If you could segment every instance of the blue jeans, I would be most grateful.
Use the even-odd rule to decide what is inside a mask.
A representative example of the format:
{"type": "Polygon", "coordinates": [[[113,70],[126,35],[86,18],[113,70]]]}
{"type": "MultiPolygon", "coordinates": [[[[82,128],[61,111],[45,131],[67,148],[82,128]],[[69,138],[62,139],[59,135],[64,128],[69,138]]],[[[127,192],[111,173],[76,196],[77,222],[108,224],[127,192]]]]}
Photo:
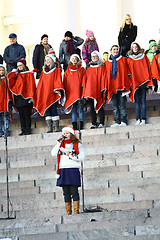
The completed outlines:
{"type": "Polygon", "coordinates": [[[72,112],[72,122],[77,122],[77,109],[79,113],[79,118],[80,122],[83,122],[84,121],[84,117],[83,104],[82,104],[77,101],[77,103],[76,101],[73,105],[72,112]]]}
{"type": "Polygon", "coordinates": [[[48,116],[58,116],[57,108],[58,102],[59,101],[56,102],[53,104],[46,110],[45,114],[46,118],[48,116]]]}
{"type": "Polygon", "coordinates": [[[2,113],[0,113],[0,136],[2,136],[4,134],[7,136],[9,135],[9,112],[5,112],[4,114],[2,113]],[[4,120],[4,132],[3,132],[2,128],[2,124],[4,120]]]}
{"type": "Polygon", "coordinates": [[[113,114],[115,123],[120,124],[122,122],[126,123],[127,125],[127,116],[126,103],[127,99],[126,101],[126,96],[122,97],[122,93],[120,91],[116,94],[113,94],[112,99],[113,114]]]}
{"type": "Polygon", "coordinates": [[[135,95],[135,104],[136,120],[140,119],[145,120],[146,120],[146,90],[145,88],[141,88],[140,86],[140,88],[136,90],[135,95]],[[142,116],[141,114],[142,112],[142,116]]]}

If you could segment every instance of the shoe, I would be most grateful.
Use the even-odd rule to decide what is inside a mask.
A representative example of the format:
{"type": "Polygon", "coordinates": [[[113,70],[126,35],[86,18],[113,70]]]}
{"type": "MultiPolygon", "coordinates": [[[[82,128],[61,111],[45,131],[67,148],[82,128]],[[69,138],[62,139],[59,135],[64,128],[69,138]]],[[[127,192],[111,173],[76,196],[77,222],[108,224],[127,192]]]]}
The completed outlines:
{"type": "Polygon", "coordinates": [[[98,128],[104,128],[104,125],[103,124],[99,124],[98,128]]]}
{"type": "Polygon", "coordinates": [[[114,124],[110,126],[113,127],[119,127],[121,125],[117,123],[114,124]]]}
{"type": "Polygon", "coordinates": [[[122,123],[118,126],[126,126],[128,125],[124,122],[120,122],[122,123]]]}
{"type": "Polygon", "coordinates": [[[136,122],[136,125],[139,125],[141,122],[139,118],[136,122]]]}
{"type": "Polygon", "coordinates": [[[143,119],[140,124],[141,125],[145,125],[146,123],[145,119],[144,121],[143,119]]]}
{"type": "Polygon", "coordinates": [[[24,132],[22,132],[18,135],[20,136],[25,135],[24,132]]]}
{"type": "Polygon", "coordinates": [[[96,129],[97,127],[98,126],[93,124],[90,129],[96,129]]]}
{"type": "Polygon", "coordinates": [[[73,129],[76,130],[77,130],[77,122],[72,122],[73,129]]]}

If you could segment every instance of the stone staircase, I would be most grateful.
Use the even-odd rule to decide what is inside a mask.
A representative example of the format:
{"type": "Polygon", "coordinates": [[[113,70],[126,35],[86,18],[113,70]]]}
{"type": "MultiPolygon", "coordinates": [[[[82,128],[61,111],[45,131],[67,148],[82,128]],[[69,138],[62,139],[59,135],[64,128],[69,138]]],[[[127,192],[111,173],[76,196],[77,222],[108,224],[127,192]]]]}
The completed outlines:
{"type": "MultiPolygon", "coordinates": [[[[135,118],[133,109],[129,107],[129,126],[125,127],[112,128],[108,127],[112,122],[111,110],[107,109],[106,116],[108,120],[106,128],[100,129],[90,130],[89,117],[85,127],[87,129],[81,131],[82,135],[82,140],[86,156],[83,166],[84,170],[84,212],[82,206],[82,195],[81,188],[79,189],[81,198],[80,209],[80,215],[75,215],[67,216],[65,210],[63,197],[61,188],[56,187],[55,171],[56,165],[56,158],[51,157],[50,152],[60,133],[55,133],[47,134],[45,124],[36,117],[32,126],[40,126],[32,129],[34,134],[26,136],[16,136],[18,132],[18,120],[14,120],[12,127],[12,137],[8,137],[9,175],[10,203],[10,217],[16,219],[4,220],[0,220],[0,239],[9,237],[13,240],[81,240],[158,240],[160,239],[160,135],[160,127],[159,106],[151,103],[147,106],[148,124],[139,126],[135,126],[135,118]]],[[[4,139],[0,138],[0,219],[6,218],[7,214],[6,193],[6,172],[5,159],[6,161],[4,139]]],[[[62,116],[61,120],[62,126],[66,124],[62,116]]]]}

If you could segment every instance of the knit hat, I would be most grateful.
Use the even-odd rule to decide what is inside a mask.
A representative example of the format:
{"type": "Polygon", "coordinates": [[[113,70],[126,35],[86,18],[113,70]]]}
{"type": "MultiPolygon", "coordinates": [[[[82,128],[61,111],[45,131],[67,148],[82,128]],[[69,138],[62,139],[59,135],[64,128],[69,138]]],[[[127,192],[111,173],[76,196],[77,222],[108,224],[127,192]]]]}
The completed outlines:
{"type": "Polygon", "coordinates": [[[71,62],[72,57],[77,57],[80,61],[80,56],[77,54],[73,54],[70,56],[70,60],[71,62]]]}
{"type": "Polygon", "coordinates": [[[65,33],[65,37],[68,37],[73,38],[73,36],[72,32],[68,31],[65,33]]]}
{"type": "Polygon", "coordinates": [[[66,126],[62,129],[62,133],[65,133],[63,132],[67,131],[73,134],[74,136],[75,134],[75,132],[73,128],[68,126],[66,126]]]}
{"type": "Polygon", "coordinates": [[[48,39],[48,35],[47,34],[44,34],[41,36],[41,40],[43,40],[43,38],[47,37],[48,39]]]}
{"type": "Polygon", "coordinates": [[[94,31],[86,30],[86,34],[88,39],[89,39],[90,35],[95,33],[92,32],[94,31]]]}
{"type": "Polygon", "coordinates": [[[55,56],[55,52],[53,48],[50,48],[48,54],[54,54],[55,56]]]}
{"type": "Polygon", "coordinates": [[[45,59],[48,57],[52,59],[54,63],[56,61],[56,57],[54,56],[52,55],[54,54],[49,54],[45,56],[45,59]]]}
{"type": "Polygon", "coordinates": [[[26,60],[23,58],[17,61],[19,62],[16,63],[21,62],[25,67],[26,65],[26,60]]]}
{"type": "Polygon", "coordinates": [[[157,43],[154,41],[152,41],[151,43],[150,41],[149,48],[150,50],[153,46],[157,46],[157,43]]]}
{"type": "Polygon", "coordinates": [[[96,50],[91,53],[91,57],[94,55],[92,54],[96,54],[99,58],[100,62],[102,59],[100,52],[99,52],[96,50]]]}

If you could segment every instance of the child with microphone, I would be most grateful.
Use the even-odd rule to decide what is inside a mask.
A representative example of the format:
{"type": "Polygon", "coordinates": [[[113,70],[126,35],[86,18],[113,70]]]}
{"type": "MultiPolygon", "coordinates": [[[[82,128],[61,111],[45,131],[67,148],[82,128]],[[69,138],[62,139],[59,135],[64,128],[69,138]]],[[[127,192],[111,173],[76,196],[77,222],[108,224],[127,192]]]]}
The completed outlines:
{"type": "Polygon", "coordinates": [[[79,214],[79,199],[80,201],[78,189],[81,185],[80,173],[79,169],[81,165],[81,161],[85,160],[84,159],[84,151],[82,145],[77,137],[73,128],[68,126],[67,126],[62,129],[62,136],[57,140],[57,144],[52,149],[51,153],[52,157],[57,155],[57,169],[56,173],[57,181],[57,186],[62,187],[66,209],[67,215],[71,215],[72,213],[72,198],[73,200],[74,210],[74,214],[79,214]]]}

